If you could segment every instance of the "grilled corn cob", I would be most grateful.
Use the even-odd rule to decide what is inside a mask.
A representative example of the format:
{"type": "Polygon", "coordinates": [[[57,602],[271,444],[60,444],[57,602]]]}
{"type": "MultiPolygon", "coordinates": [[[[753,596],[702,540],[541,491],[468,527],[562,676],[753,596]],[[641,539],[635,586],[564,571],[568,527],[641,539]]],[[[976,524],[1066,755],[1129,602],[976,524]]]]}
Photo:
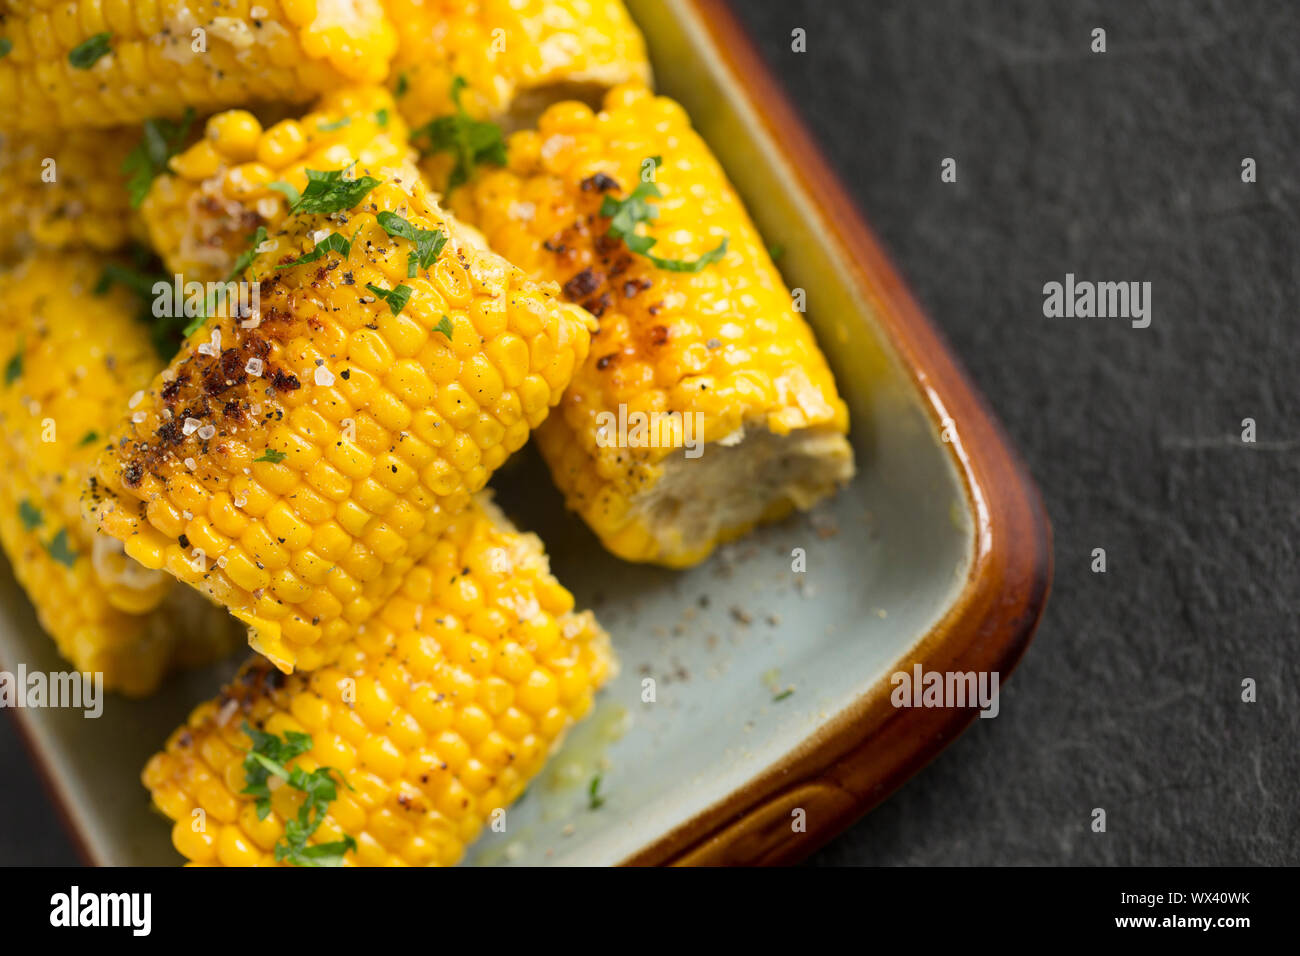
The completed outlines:
{"type": "Polygon", "coordinates": [[[121,128],[110,130],[89,130],[37,135],[0,133],[0,182],[4,182],[4,203],[0,207],[0,259],[9,258],[32,246],[51,248],[84,246],[110,251],[144,235],[142,222],[131,208],[120,166],[140,137],[139,130],[121,128]]]}
{"type": "Polygon", "coordinates": [[[620,0],[383,0],[399,34],[399,50],[393,66],[401,108],[413,127],[452,112],[451,88],[454,77],[463,77],[467,84],[462,103],[475,118],[529,125],[545,106],[561,98],[587,95],[598,97],[603,90],[627,81],[650,82],[650,71],[642,38],[620,0]]]}
{"type": "Polygon", "coordinates": [[[327,93],[306,117],[287,119],[264,129],[256,117],[244,110],[230,110],[209,118],[204,139],[171,160],[170,171],[156,178],[141,209],[151,242],[170,272],[203,282],[224,279],[259,225],[275,230],[287,214],[288,198],[270,184],[287,183],[299,192],[307,186],[306,169],[337,170],[356,162],[373,169],[399,165],[414,159],[406,127],[389,94],[380,87],[368,87],[327,93]]]}
{"type": "Polygon", "coordinates": [[[327,211],[299,211],[265,242],[247,272],[261,300],[249,318],[211,315],[148,389],[99,461],[92,505],[102,527],[147,568],[161,568],[202,589],[250,626],[250,642],[281,669],[312,669],[329,663],[347,635],[401,583],[399,575],[432,546],[443,524],[545,417],[587,354],[591,317],[461,236],[458,225],[438,208],[416,176],[387,171],[380,186],[363,169],[353,181],[336,177],[327,189],[358,190],[327,211]],[[439,252],[428,242],[437,234],[449,237],[439,252]]]}
{"type": "Polygon", "coordinates": [[[328,89],[351,83],[373,83],[384,79],[396,47],[396,34],[377,0],[233,0],[152,0],[140,3],[107,0],[7,0],[0,33],[12,47],[0,61],[0,129],[21,130],[121,125],[156,117],[179,117],[187,106],[206,111],[261,100],[302,101],[328,89]]]}
{"type": "Polygon", "coordinates": [[[574,613],[572,596],[552,577],[539,539],[513,530],[488,501],[476,501],[452,522],[444,537],[406,579],[399,593],[359,631],[333,666],[285,678],[257,660],[215,699],[199,706],[144,769],[143,780],[156,806],[175,823],[171,834],[177,851],[194,863],[234,866],[277,862],[277,845],[284,862],[315,862],[292,850],[284,822],[299,818],[305,794],[293,785],[272,785],[269,815],[259,820],[244,767],[254,743],[244,726],[272,735],[308,734],[311,745],[296,764],[306,773],[330,766],[343,779],[309,845],[336,844],[335,857],[348,865],[451,865],[496,810],[504,810],[521,794],[570,726],[590,709],[594,694],[616,668],[607,636],[589,612],[574,613]],[[348,836],[355,840],[355,850],[342,846],[348,836]]]}
{"type": "Polygon", "coordinates": [[[106,687],[137,696],[152,691],[168,667],[198,664],[235,648],[239,636],[227,615],[159,572],[146,570],[124,555],[120,543],[96,533],[80,512],[80,489],[121,405],[151,379],[160,363],[144,326],[133,319],[134,303],[120,288],[95,297],[91,292],[103,263],[83,253],[46,254],[28,260],[0,278],[0,358],[5,364],[0,400],[0,538],[19,581],[33,601],[43,628],[54,638],[62,655],[82,671],[103,673],[106,687]]]}
{"type": "Polygon", "coordinates": [[[852,450],[845,437],[849,419],[824,358],[734,190],[679,105],[637,86],[611,90],[599,115],[579,102],[556,104],[542,116],[538,130],[515,133],[509,140],[507,169],[483,168],[471,184],[454,192],[449,203],[456,214],[480,228],[493,248],[535,278],[559,281],[568,300],[584,304],[600,321],[590,352],[556,412],[538,434],[539,447],[570,507],[579,512],[612,552],[626,559],[682,567],[701,561],[719,543],[826,496],[853,474],[852,450]],[[619,202],[641,186],[650,176],[663,198],[641,197],[649,212],[619,202]],[[646,223],[628,239],[608,232],[631,223],[646,223]],[[647,256],[628,245],[644,246],[647,233],[658,240],[647,256]],[[623,211],[622,218],[603,215],[607,200],[623,211]]]}

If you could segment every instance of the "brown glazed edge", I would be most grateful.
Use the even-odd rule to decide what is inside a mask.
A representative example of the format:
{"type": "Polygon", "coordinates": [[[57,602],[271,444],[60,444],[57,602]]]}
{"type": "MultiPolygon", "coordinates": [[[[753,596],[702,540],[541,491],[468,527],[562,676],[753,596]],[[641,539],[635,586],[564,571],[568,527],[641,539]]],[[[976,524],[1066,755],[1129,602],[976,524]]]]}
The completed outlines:
{"type": "MultiPolygon", "coordinates": [[[[708,32],[714,48],[793,170],[802,190],[818,210],[827,235],[851,264],[858,292],[876,308],[880,326],[921,393],[937,430],[949,419],[958,438],[948,443],[975,519],[975,552],[964,589],[945,615],[897,665],[904,671],[919,663],[928,671],[996,671],[1004,681],[1028,646],[1047,601],[1053,565],[1050,525],[1038,490],[991,413],[904,284],[724,0],[686,0],[708,32]]],[[[897,709],[890,704],[888,678],[884,678],[784,759],[736,791],[623,861],[624,865],[782,865],[802,860],[883,800],[951,743],[976,718],[976,709],[897,709]],[[793,810],[804,810],[806,832],[793,832],[793,810]]]]}

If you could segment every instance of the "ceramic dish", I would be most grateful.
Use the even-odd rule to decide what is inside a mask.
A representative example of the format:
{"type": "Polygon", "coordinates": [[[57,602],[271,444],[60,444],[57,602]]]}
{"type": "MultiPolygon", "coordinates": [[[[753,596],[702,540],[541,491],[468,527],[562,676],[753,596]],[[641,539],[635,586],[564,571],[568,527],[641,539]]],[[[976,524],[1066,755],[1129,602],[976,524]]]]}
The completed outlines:
{"type": "MultiPolygon", "coordinates": [[[[543,536],[556,574],[614,635],[623,671],[510,814],[506,833],[487,833],[470,851],[467,864],[775,863],[803,857],[894,790],[956,736],[976,715],[973,709],[896,709],[889,702],[889,675],[898,670],[997,671],[1004,681],[1028,643],[1046,599],[1051,569],[1050,530],[1037,492],[988,412],[898,278],[726,8],[715,0],[630,0],[629,7],[645,33],[661,91],[681,101],[726,168],[769,242],[785,247],[780,266],[789,284],[807,291],[808,313],[850,408],[859,475],[835,500],[747,537],[687,573],[617,562],[564,507],[532,452],[493,481],[498,501],[520,525],[543,536]],[[806,556],[806,571],[793,570],[795,548],[806,556]]],[[[13,711],[86,859],[101,864],[175,864],[167,824],[150,811],[138,772],[172,729],[233,670],[234,663],[176,679],[148,702],[110,698],[99,720],[60,710],[13,711]]],[[[53,671],[63,667],[8,574],[0,586],[0,662],[53,671]]]]}

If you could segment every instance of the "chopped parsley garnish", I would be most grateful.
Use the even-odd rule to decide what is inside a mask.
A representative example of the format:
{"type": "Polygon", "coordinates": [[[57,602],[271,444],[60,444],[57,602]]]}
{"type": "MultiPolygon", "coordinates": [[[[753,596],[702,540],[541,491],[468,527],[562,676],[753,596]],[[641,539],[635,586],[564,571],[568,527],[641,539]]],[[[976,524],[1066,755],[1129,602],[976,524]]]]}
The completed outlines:
{"type": "Polygon", "coordinates": [[[317,129],[322,132],[331,132],[347,127],[351,122],[351,117],[345,116],[334,122],[328,123],[318,123],[317,129]]]}
{"type": "Polygon", "coordinates": [[[0,37],[0,59],[6,56],[11,52],[13,44],[11,40],[4,37],[0,37]]]}
{"type": "Polygon", "coordinates": [[[41,512],[31,504],[29,500],[25,499],[20,503],[18,511],[21,520],[25,530],[30,531],[41,525],[43,520],[41,512]]]}
{"type": "Polygon", "coordinates": [[[53,559],[63,564],[67,567],[72,567],[76,560],[77,554],[71,550],[69,546],[66,528],[59,530],[46,546],[47,551],[53,559]]]}
{"type": "Polygon", "coordinates": [[[250,238],[250,245],[237,258],[225,282],[237,280],[251,264],[257,253],[258,247],[267,240],[267,230],[265,226],[259,226],[250,238]]]}
{"type": "Polygon", "coordinates": [[[255,462],[266,462],[278,464],[285,459],[286,453],[278,450],[267,448],[262,455],[252,460],[255,462]]]}
{"type": "Polygon", "coordinates": [[[343,177],[356,163],[343,170],[324,171],[305,169],[308,184],[297,200],[292,203],[289,210],[290,214],[305,212],[313,214],[332,214],[351,208],[359,203],[371,190],[380,185],[380,181],[369,176],[349,180],[343,177]]]}
{"type": "Polygon", "coordinates": [[[167,169],[168,162],[180,149],[184,142],[195,117],[194,108],[188,108],[179,122],[163,119],[152,119],[144,121],[142,139],[127,156],[121,166],[121,172],[128,175],[127,186],[132,208],[139,207],[146,197],[153,180],[167,169]]]}
{"type": "Polygon", "coordinates": [[[367,283],[366,288],[372,292],[379,298],[386,301],[393,315],[399,314],[409,300],[413,290],[405,284],[400,284],[390,291],[371,283],[367,283]]]}
{"type": "Polygon", "coordinates": [[[73,68],[84,70],[90,69],[100,59],[111,52],[110,47],[111,34],[107,32],[102,32],[93,35],[70,51],[68,55],[68,61],[73,68]]]}
{"type": "Polygon", "coordinates": [[[424,153],[452,152],[456,160],[445,191],[449,192],[468,180],[477,166],[488,162],[503,166],[507,163],[506,146],[501,128],[495,123],[475,120],[468,115],[460,102],[460,92],[467,84],[463,77],[457,76],[452,82],[451,95],[456,111],[453,115],[439,117],[412,131],[411,140],[426,136],[431,144],[424,153]]]}
{"type": "MultiPolygon", "coordinates": [[[[717,246],[693,260],[667,259],[651,254],[650,249],[658,242],[654,238],[636,233],[637,224],[648,224],[658,217],[658,208],[648,203],[650,198],[662,198],[662,194],[653,180],[642,180],[628,196],[621,200],[609,195],[604,196],[599,215],[611,219],[606,235],[622,239],[629,250],[648,259],[658,268],[673,272],[694,273],[721,259],[727,250],[729,240],[725,236],[717,246]]],[[[646,158],[656,168],[662,163],[659,156],[646,158]]]]}
{"type": "MultiPolygon", "coordinates": [[[[236,259],[224,281],[227,285],[241,280],[242,275],[249,267],[255,258],[259,247],[266,241],[268,233],[265,226],[259,226],[249,237],[249,245],[236,259]]],[[[187,338],[203,326],[209,316],[214,297],[220,298],[224,293],[219,289],[210,289],[205,296],[199,311],[183,330],[182,335],[187,338]]],[[[256,277],[250,275],[251,281],[256,281],[256,277]]]]}
{"type": "Polygon", "coordinates": [[[389,111],[385,108],[381,108],[375,112],[375,120],[378,126],[382,128],[386,128],[389,121],[389,111]]]}
{"type": "Polygon", "coordinates": [[[274,181],[266,185],[268,189],[282,193],[288,201],[291,207],[299,201],[300,194],[296,188],[287,182],[281,181],[274,181]]]}
{"type": "Polygon", "coordinates": [[[397,80],[394,91],[394,98],[400,98],[408,92],[409,88],[409,82],[406,72],[398,73],[397,80]]]}
{"type": "Polygon", "coordinates": [[[588,788],[589,809],[594,811],[599,809],[605,804],[605,798],[599,794],[602,777],[599,773],[592,778],[588,788]]]}
{"type": "Polygon", "coordinates": [[[345,259],[350,255],[351,241],[339,233],[332,232],[317,243],[312,251],[293,261],[276,266],[276,270],[286,269],[297,265],[306,264],[320,260],[327,253],[332,251],[337,252],[345,259]]]}
{"type": "Polygon", "coordinates": [[[83,447],[94,443],[99,440],[100,435],[97,431],[91,430],[86,433],[80,440],[79,445],[83,447]]]}
{"type": "Polygon", "coordinates": [[[10,386],[23,374],[24,342],[20,339],[17,349],[12,357],[8,361],[5,367],[4,376],[5,385],[10,386]]]}
{"type": "MultiPolygon", "coordinates": [[[[271,809],[270,776],[276,776],[305,795],[296,817],[286,820],[284,838],[275,845],[274,857],[277,862],[287,861],[297,866],[340,866],[348,850],[355,851],[357,846],[354,838],[346,835],[343,840],[309,846],[307,842],[319,827],[331,802],[337,798],[336,771],[329,767],[321,767],[309,773],[297,766],[290,768],[289,763],[312,748],[310,735],[286,730],[283,739],[256,729],[245,721],[242,728],[254,743],[244,759],[246,786],[242,792],[254,796],[258,819],[265,819],[271,809]]],[[[339,772],[338,779],[351,789],[339,772]]]]}
{"type": "Polygon", "coordinates": [[[404,239],[415,243],[416,249],[408,255],[407,278],[416,277],[416,266],[426,270],[433,265],[449,238],[439,228],[431,231],[418,228],[402,217],[389,211],[381,211],[377,217],[379,223],[389,236],[404,239]]]}
{"type": "Polygon", "coordinates": [[[793,688],[789,688],[784,691],[776,695],[772,698],[773,702],[779,702],[784,700],[791,696],[794,692],[793,688]]]}
{"type": "Polygon", "coordinates": [[[779,243],[769,246],[768,249],[769,256],[775,264],[784,254],[785,250],[785,246],[779,243]]]}
{"type": "Polygon", "coordinates": [[[115,282],[143,298],[150,298],[153,294],[152,290],[157,278],[134,268],[110,261],[104,267],[92,291],[94,295],[103,296],[115,282]]]}
{"type": "Polygon", "coordinates": [[[451,321],[448,316],[443,315],[438,324],[434,327],[433,331],[443,333],[449,341],[453,335],[453,326],[451,321]]]}
{"type": "Polygon", "coordinates": [[[184,312],[173,315],[155,316],[153,312],[154,287],[159,281],[170,283],[170,279],[161,273],[161,267],[150,251],[139,245],[132,248],[133,267],[112,262],[106,264],[92,292],[96,295],[104,295],[115,282],[137,295],[141,303],[136,319],[148,327],[151,340],[159,356],[167,360],[174,356],[185,333],[183,333],[184,312]]]}

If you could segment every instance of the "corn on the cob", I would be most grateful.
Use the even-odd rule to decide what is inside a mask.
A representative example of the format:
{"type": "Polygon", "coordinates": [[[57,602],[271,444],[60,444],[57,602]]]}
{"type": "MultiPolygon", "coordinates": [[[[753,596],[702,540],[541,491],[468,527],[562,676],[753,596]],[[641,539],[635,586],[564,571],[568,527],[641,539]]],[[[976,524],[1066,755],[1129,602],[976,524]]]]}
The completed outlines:
{"type": "Polygon", "coordinates": [[[81,130],[37,135],[0,132],[0,182],[4,182],[4,201],[0,208],[0,259],[10,258],[32,247],[57,248],[84,246],[106,251],[144,237],[143,223],[131,208],[120,165],[141,137],[138,129],[121,128],[109,130],[81,130]]]}
{"type": "Polygon", "coordinates": [[[307,186],[306,170],[339,170],[355,162],[373,169],[400,165],[414,159],[406,125],[386,90],[374,86],[330,92],[302,119],[286,119],[266,128],[246,110],[230,110],[209,118],[204,139],[171,160],[169,171],[156,178],[141,209],[151,242],[170,272],[203,282],[224,279],[259,225],[274,231],[287,215],[288,197],[270,185],[286,183],[299,192],[307,186]]]}
{"type": "MultiPolygon", "coordinates": [[[[507,169],[482,168],[474,182],[454,192],[449,203],[457,215],[481,229],[493,248],[536,278],[561,282],[566,297],[591,309],[601,322],[589,355],[556,413],[538,433],[538,444],[571,508],[579,512],[612,552],[627,559],[681,567],[697,563],[719,543],[822,498],[853,474],[847,411],[821,352],[732,186],[679,105],[639,87],[611,90],[599,115],[577,102],[553,105],[542,117],[537,131],[516,132],[509,140],[507,169]],[[641,199],[658,213],[626,210],[630,222],[646,222],[656,242],[651,256],[633,252],[626,238],[607,234],[613,219],[601,213],[604,201],[627,197],[651,173],[662,199],[641,199]]],[[[630,242],[642,246],[646,234],[632,233],[630,242]]]]}
{"type": "Polygon", "coordinates": [[[156,117],[179,117],[187,106],[206,111],[262,100],[303,101],[323,91],[350,83],[373,83],[384,79],[396,47],[396,34],[377,0],[156,0],[142,4],[116,0],[8,0],[0,31],[12,47],[0,61],[0,129],[21,130],[121,125],[156,117]]]}
{"type": "MultiPolygon", "coordinates": [[[[515,532],[489,502],[477,501],[453,521],[437,547],[408,575],[399,593],[359,631],[334,666],[284,678],[261,661],[253,663],[216,699],[200,705],[145,768],[142,779],[157,807],[175,822],[171,833],[176,850],[193,863],[234,866],[276,863],[276,846],[288,847],[285,822],[298,817],[305,795],[292,785],[272,784],[269,815],[259,821],[254,798],[246,793],[245,760],[254,744],[243,725],[274,735],[308,734],[311,746],[296,763],[305,773],[330,766],[341,780],[310,845],[355,839],[355,849],[337,853],[347,865],[451,865],[496,810],[505,810],[522,792],[570,726],[590,709],[594,694],[616,668],[607,636],[589,612],[574,613],[572,596],[551,575],[537,536],[515,532]]],[[[292,853],[284,862],[304,862],[292,853]]]]}
{"type": "Polygon", "coordinates": [[[401,109],[413,126],[452,112],[450,93],[454,77],[461,76],[467,83],[462,102],[473,117],[528,125],[544,107],[562,97],[594,96],[619,83],[651,80],[643,39],[619,0],[383,0],[399,34],[399,50],[393,66],[401,109]]]}
{"type": "Polygon", "coordinates": [[[153,690],[167,668],[202,663],[237,646],[239,635],[228,616],[159,572],[144,569],[123,554],[120,543],[98,534],[82,515],[79,498],[96,455],[130,395],[147,384],[161,364],[144,326],[135,320],[132,297],[118,288],[96,297],[91,291],[104,264],[82,253],[44,254],[28,260],[0,278],[0,360],[5,364],[0,399],[0,538],[20,583],[34,602],[41,624],[54,638],[62,655],[83,671],[103,673],[106,687],[137,696],[153,690]]]}
{"type": "Polygon", "coordinates": [[[252,645],[284,670],[328,664],[348,634],[400,584],[399,574],[432,546],[441,526],[548,414],[588,352],[590,316],[463,237],[413,174],[387,170],[380,185],[363,169],[324,188],[352,191],[330,208],[297,212],[265,242],[246,274],[259,277],[260,309],[249,317],[211,316],[111,435],[111,448],[98,462],[94,504],[101,526],[148,568],[162,568],[205,591],[249,625],[252,645]],[[440,252],[429,243],[438,234],[448,237],[440,252]]]}

